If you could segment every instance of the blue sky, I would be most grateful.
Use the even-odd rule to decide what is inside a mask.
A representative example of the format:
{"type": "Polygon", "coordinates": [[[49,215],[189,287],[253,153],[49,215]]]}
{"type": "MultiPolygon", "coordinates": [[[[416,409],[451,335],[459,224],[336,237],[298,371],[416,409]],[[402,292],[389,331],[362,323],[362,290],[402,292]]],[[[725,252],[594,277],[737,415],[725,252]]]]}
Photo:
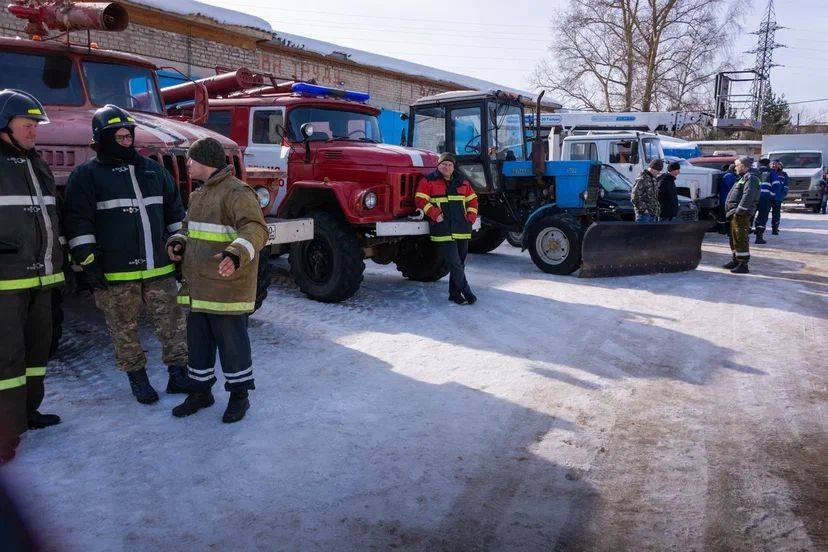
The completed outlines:
{"type": "MultiPolygon", "coordinates": [[[[374,0],[318,0],[306,3],[276,3],[271,0],[199,0],[205,3],[245,12],[266,19],[274,29],[412,61],[522,89],[529,89],[528,78],[538,61],[548,54],[547,47],[551,38],[550,23],[558,10],[567,5],[565,0],[532,1],[528,0],[471,0],[399,2],[391,1],[379,3],[374,0]]],[[[775,51],[775,62],[785,65],[772,70],[771,81],[775,91],[783,93],[789,101],[809,100],[828,97],[828,0],[775,0],[778,24],[788,28],[778,32],[777,41],[789,47],[775,51]]],[[[744,33],[722,38],[735,41],[734,52],[738,63],[745,67],[753,66],[754,56],[740,52],[753,48],[757,37],[744,33]]],[[[792,110],[802,113],[803,120],[817,118],[828,121],[828,100],[821,102],[792,106],[792,110]]],[[[745,19],[745,31],[756,30],[768,0],[755,0],[745,19]]]]}

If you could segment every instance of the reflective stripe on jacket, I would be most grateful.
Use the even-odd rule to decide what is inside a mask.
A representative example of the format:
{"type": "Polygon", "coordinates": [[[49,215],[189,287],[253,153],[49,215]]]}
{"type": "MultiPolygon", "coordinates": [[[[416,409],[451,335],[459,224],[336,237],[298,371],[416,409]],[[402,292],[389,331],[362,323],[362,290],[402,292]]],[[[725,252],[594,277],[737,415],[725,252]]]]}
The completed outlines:
{"type": "Polygon", "coordinates": [[[64,282],[62,251],[58,210],[53,174],[34,150],[23,152],[0,140],[0,227],[0,292],[20,290],[54,285],[64,282]]]}
{"type": "Polygon", "coordinates": [[[167,256],[165,245],[167,236],[180,229],[184,211],[178,189],[168,171],[152,159],[137,156],[132,163],[102,161],[98,158],[89,160],[76,168],[69,177],[66,192],[66,228],[71,252],[75,261],[82,262],[92,254],[100,264],[107,280],[114,283],[168,276],[174,273],[174,266],[167,256]]]}
{"type": "Polygon", "coordinates": [[[185,246],[182,269],[185,282],[179,299],[180,303],[189,305],[192,311],[225,314],[244,314],[254,311],[256,291],[258,253],[267,242],[268,232],[256,194],[247,184],[232,176],[231,167],[227,166],[212,175],[202,187],[190,194],[188,211],[181,230],[169,238],[168,244],[181,243],[185,246]],[[239,268],[228,278],[218,275],[219,259],[213,257],[224,251],[239,257],[239,268]]]}
{"type": "Polygon", "coordinates": [[[429,218],[429,223],[431,240],[437,242],[471,239],[472,225],[478,214],[478,198],[471,185],[457,169],[448,183],[438,171],[430,173],[419,180],[415,196],[415,205],[429,218]],[[445,218],[442,222],[436,222],[440,214],[445,218]]]}

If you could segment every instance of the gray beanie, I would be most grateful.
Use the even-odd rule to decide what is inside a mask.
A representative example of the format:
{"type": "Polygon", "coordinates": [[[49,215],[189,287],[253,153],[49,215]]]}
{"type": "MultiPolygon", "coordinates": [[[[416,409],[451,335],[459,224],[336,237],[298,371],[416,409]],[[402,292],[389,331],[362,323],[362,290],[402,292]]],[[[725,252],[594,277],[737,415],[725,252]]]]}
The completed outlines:
{"type": "Polygon", "coordinates": [[[211,137],[199,138],[188,148],[187,156],[197,162],[203,165],[215,168],[223,168],[227,163],[225,153],[221,143],[211,137]]]}

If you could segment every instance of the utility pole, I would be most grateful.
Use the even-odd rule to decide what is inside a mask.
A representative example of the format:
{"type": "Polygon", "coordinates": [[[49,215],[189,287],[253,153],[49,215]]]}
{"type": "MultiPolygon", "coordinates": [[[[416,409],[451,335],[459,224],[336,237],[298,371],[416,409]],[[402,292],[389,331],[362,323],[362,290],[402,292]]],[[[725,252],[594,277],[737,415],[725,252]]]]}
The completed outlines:
{"type": "Polygon", "coordinates": [[[784,28],[777,24],[773,0],[769,0],[762,21],[758,30],[751,33],[758,37],[756,48],[747,52],[756,56],[754,71],[755,75],[751,91],[753,106],[752,116],[756,121],[761,122],[763,114],[763,104],[764,96],[770,84],[770,72],[772,68],[779,65],[773,63],[773,50],[785,46],[775,42],[776,31],[784,28]]]}

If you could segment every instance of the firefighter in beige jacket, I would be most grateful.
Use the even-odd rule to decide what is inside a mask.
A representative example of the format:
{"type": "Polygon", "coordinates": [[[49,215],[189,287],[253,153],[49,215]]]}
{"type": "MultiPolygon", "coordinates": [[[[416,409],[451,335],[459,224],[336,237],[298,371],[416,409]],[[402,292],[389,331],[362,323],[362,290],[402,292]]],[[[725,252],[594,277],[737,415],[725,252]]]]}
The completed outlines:
{"type": "Polygon", "coordinates": [[[231,393],[222,421],[229,423],[241,420],[249,407],[248,391],[255,388],[247,323],[248,315],[254,311],[256,288],[258,252],[265,246],[268,233],[255,192],[246,184],[233,176],[220,143],[212,138],[201,138],[189,148],[187,165],[192,180],[201,180],[204,184],[190,195],[188,211],[181,230],[168,239],[167,248],[170,259],[181,262],[185,292],[178,299],[190,307],[187,329],[189,356],[188,376],[191,390],[186,400],[171,412],[177,417],[187,416],[215,403],[211,389],[216,380],[214,372],[217,350],[225,378],[225,389],[231,393]]]}

